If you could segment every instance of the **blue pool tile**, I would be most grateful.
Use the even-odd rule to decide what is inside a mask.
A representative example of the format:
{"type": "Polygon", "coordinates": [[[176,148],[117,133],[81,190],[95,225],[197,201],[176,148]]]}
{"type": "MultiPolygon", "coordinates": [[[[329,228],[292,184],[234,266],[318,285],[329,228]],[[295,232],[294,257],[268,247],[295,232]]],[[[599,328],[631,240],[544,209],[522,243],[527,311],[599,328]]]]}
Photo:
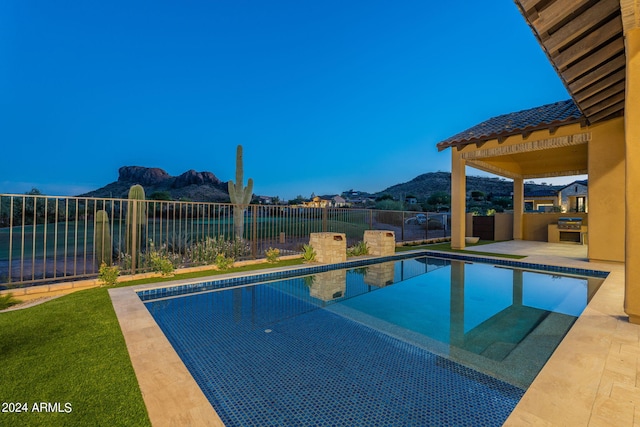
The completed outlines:
{"type": "Polygon", "coordinates": [[[341,426],[422,425],[500,426],[523,394],[523,390],[490,377],[303,301],[285,297],[275,289],[265,286],[253,291],[245,288],[184,298],[146,303],[149,309],[227,426],[264,425],[292,426],[325,425],[341,426]],[[258,306],[252,304],[252,292],[260,292],[258,306]]]}

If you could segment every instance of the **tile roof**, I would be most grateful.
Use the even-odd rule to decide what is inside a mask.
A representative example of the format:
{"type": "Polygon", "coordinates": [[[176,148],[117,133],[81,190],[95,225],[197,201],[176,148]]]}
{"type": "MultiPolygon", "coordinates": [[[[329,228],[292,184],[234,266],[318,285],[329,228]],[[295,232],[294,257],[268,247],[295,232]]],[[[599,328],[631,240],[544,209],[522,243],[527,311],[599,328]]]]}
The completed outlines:
{"type": "Polygon", "coordinates": [[[546,189],[544,190],[536,190],[526,191],[525,189],[524,195],[525,199],[527,197],[544,197],[557,196],[558,190],[556,189],[546,189]]]}
{"type": "Polygon", "coordinates": [[[501,137],[505,137],[526,132],[579,122],[586,120],[576,105],[573,100],[568,100],[494,117],[442,141],[437,144],[439,151],[455,145],[462,146],[501,137]]]}

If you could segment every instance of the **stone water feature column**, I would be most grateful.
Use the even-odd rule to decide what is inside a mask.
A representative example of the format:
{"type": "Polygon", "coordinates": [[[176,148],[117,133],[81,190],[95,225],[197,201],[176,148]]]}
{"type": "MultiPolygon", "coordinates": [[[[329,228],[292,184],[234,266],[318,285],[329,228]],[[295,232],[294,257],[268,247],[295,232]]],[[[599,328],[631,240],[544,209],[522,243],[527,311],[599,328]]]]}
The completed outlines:
{"type": "Polygon", "coordinates": [[[364,242],[366,243],[369,250],[369,255],[378,256],[390,256],[395,254],[395,235],[393,231],[383,230],[366,230],[364,233],[364,242]]]}
{"type": "Polygon", "coordinates": [[[314,249],[316,253],[316,261],[328,264],[346,262],[347,257],[346,252],[346,233],[341,233],[324,232],[320,233],[310,233],[310,244],[314,249]]]}

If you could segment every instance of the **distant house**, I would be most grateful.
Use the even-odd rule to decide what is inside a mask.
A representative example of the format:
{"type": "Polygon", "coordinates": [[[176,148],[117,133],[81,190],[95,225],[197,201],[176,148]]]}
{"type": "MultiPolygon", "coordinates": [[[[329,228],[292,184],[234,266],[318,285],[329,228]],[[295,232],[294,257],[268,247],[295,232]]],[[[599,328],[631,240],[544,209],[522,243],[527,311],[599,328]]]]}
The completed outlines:
{"type": "Polygon", "coordinates": [[[309,201],[304,201],[302,202],[303,206],[308,207],[324,208],[325,207],[330,205],[332,201],[325,199],[320,198],[322,197],[316,196],[309,201]]]}
{"type": "Polygon", "coordinates": [[[273,203],[273,198],[269,196],[258,196],[258,203],[260,204],[264,204],[269,205],[273,203]]]}
{"type": "Polygon", "coordinates": [[[302,205],[306,207],[314,207],[318,208],[333,207],[345,207],[350,204],[341,196],[337,195],[333,196],[327,195],[325,196],[315,196],[311,199],[307,201],[303,201],[302,205]]]}
{"type": "Polygon", "coordinates": [[[405,203],[410,205],[414,205],[418,203],[417,197],[409,196],[405,198],[405,203]]]}
{"type": "Polygon", "coordinates": [[[342,196],[337,195],[333,197],[332,196],[331,202],[332,200],[332,206],[335,207],[345,207],[348,205],[347,202],[342,196]]]}
{"type": "Polygon", "coordinates": [[[576,181],[566,186],[559,190],[559,195],[560,203],[563,212],[588,212],[587,198],[588,190],[588,180],[579,180],[581,181],[576,181]]]}
{"type": "Polygon", "coordinates": [[[525,191],[524,199],[525,211],[553,211],[555,207],[559,207],[560,205],[558,195],[558,191],[554,189],[544,189],[542,190],[525,191]]]}
{"type": "Polygon", "coordinates": [[[525,211],[540,211],[545,212],[558,210],[562,212],[588,212],[587,198],[588,188],[588,180],[579,180],[558,189],[527,191],[524,196],[525,211]]]}

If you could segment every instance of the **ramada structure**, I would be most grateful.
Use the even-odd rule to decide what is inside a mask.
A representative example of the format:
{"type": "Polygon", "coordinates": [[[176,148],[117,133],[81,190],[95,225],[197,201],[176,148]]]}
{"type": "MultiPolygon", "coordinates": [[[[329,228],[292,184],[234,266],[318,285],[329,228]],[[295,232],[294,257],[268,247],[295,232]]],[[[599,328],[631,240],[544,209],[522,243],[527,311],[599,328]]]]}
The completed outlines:
{"type": "Polygon", "coordinates": [[[588,260],[625,263],[625,309],[631,323],[640,323],[640,198],[636,195],[640,186],[640,0],[514,0],[571,96],[570,100],[501,116],[486,121],[439,143],[439,150],[451,149],[452,173],[452,248],[465,248],[465,165],[513,179],[514,208],[513,239],[524,239],[524,180],[535,178],[588,174],[589,185],[588,240],[588,260]]]}

